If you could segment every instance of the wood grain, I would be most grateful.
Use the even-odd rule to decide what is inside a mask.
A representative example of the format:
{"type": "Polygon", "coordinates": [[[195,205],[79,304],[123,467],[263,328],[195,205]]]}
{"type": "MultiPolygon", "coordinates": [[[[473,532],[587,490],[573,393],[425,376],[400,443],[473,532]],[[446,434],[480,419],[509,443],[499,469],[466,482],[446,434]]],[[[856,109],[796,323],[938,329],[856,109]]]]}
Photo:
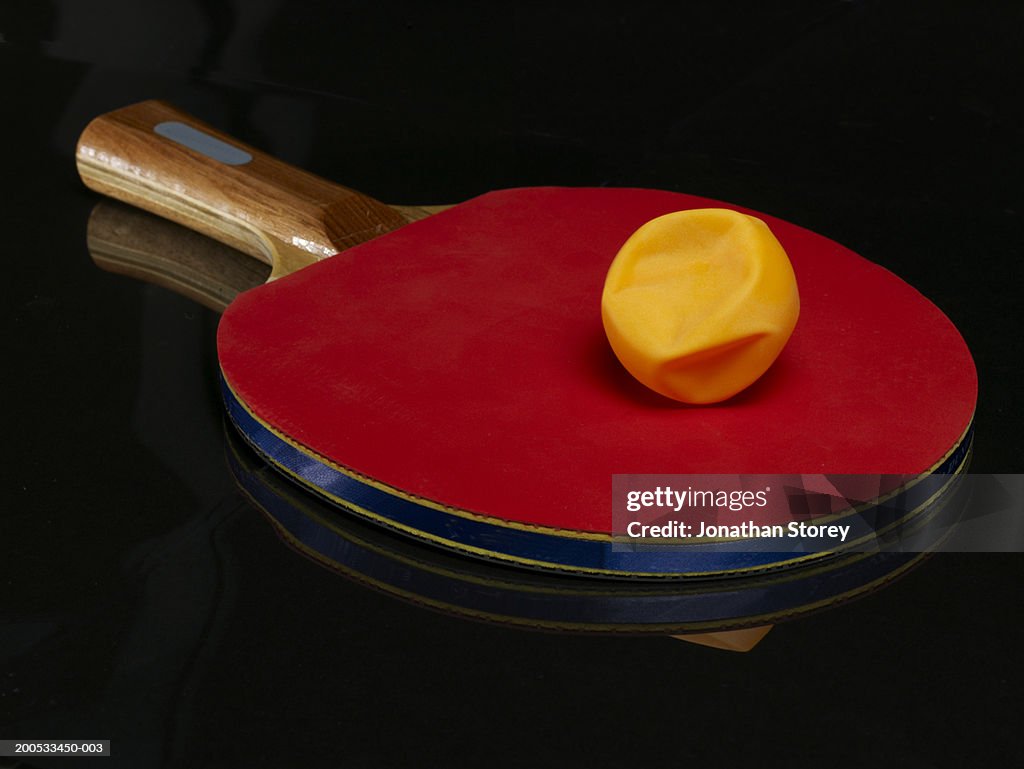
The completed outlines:
{"type": "Polygon", "coordinates": [[[270,264],[273,279],[435,212],[436,207],[391,207],[365,195],[289,165],[231,137],[161,101],[145,101],[93,119],[81,135],[76,152],[77,167],[85,184],[95,191],[139,207],[208,236],[270,264]],[[179,122],[252,155],[251,161],[232,166],[155,132],[156,125],[179,122]]]}

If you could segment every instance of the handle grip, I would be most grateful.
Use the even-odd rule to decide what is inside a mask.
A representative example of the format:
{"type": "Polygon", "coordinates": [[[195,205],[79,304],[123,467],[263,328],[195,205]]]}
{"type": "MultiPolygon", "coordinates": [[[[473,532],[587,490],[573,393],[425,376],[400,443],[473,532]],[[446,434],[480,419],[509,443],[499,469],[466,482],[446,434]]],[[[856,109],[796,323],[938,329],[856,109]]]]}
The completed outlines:
{"type": "Polygon", "coordinates": [[[93,190],[151,212],[209,236],[272,265],[272,279],[404,225],[410,217],[370,197],[284,163],[213,128],[186,113],[160,101],[146,101],[97,117],[86,127],[77,145],[76,162],[84,183],[93,190]]]}

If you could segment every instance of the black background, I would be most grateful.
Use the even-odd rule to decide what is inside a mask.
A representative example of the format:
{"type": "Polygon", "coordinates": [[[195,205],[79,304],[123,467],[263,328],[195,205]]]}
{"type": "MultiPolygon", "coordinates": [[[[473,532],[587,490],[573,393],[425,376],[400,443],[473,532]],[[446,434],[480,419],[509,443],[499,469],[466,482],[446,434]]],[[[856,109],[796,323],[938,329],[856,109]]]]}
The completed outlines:
{"type": "MultiPolygon", "coordinates": [[[[894,271],[932,299],[961,328],[980,370],[974,471],[1021,473],[1020,344],[1022,124],[1018,85],[1024,72],[1024,14],[1016,4],[838,2],[736,3],[520,4],[62,1],[6,2],[0,9],[4,355],[0,607],[0,738],[103,738],[114,742],[108,767],[741,765],[950,767],[1020,763],[1022,561],[1019,555],[938,555],[892,587],[856,603],[778,627],[745,656],[663,639],[541,634],[460,620],[409,605],[338,578],[289,551],[238,492],[226,470],[213,338],[217,315],[168,291],[95,268],[84,245],[87,218],[97,199],[76,178],[73,144],[89,118],[143,98],[163,97],[259,147],[391,203],[451,203],[494,188],[533,184],[649,186],[729,200],[815,229],[894,271]]],[[[80,759],[39,759],[37,766],[74,766],[80,759]]]]}

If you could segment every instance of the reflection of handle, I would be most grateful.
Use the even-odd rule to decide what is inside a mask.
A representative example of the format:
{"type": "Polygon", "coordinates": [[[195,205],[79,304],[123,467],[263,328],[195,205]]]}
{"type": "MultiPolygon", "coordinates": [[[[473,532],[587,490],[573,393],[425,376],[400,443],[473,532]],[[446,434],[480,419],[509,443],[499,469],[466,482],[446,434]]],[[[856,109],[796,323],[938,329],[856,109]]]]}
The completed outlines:
{"type": "Polygon", "coordinates": [[[410,217],[369,197],[296,168],[237,141],[189,115],[159,101],[147,101],[100,116],[88,124],[77,145],[77,165],[84,183],[94,190],[132,204],[210,236],[273,265],[274,278],[403,225],[410,217]]]}
{"type": "Polygon", "coordinates": [[[88,220],[87,245],[94,262],[102,269],[165,287],[200,303],[217,312],[222,312],[237,294],[266,282],[270,270],[267,265],[251,257],[178,225],[134,208],[109,200],[96,205],[88,220]]]}

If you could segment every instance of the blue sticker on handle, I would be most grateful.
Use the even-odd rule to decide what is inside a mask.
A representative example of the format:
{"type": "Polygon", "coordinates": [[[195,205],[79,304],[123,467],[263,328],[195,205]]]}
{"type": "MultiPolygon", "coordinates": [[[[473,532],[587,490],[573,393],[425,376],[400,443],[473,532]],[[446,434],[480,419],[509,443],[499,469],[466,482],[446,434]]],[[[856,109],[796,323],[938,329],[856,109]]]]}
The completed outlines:
{"type": "Polygon", "coordinates": [[[158,123],[154,128],[154,132],[164,137],[189,148],[217,161],[230,165],[244,165],[252,160],[252,154],[181,122],[173,121],[158,123]]]}

